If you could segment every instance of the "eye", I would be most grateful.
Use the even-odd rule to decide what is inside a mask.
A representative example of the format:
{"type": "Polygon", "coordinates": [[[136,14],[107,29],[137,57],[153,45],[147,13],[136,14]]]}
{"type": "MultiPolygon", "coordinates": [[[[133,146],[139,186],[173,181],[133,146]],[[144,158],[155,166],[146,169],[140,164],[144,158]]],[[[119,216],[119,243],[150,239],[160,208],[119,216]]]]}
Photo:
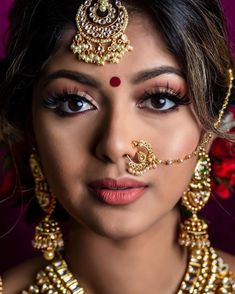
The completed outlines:
{"type": "Polygon", "coordinates": [[[85,112],[92,110],[95,110],[96,108],[93,103],[89,100],[88,95],[85,93],[79,94],[68,94],[64,93],[61,95],[59,94],[51,96],[43,100],[43,103],[44,107],[55,110],[60,114],[64,115],[68,115],[85,112]]]}
{"type": "Polygon", "coordinates": [[[161,97],[156,97],[156,94],[155,96],[145,100],[141,105],[147,108],[161,110],[167,110],[175,106],[176,104],[176,103],[169,99],[165,97],[158,95],[161,97]]]}
{"type": "Polygon", "coordinates": [[[189,103],[190,102],[188,98],[186,96],[182,96],[178,93],[173,93],[173,91],[169,89],[159,89],[151,92],[146,92],[138,104],[139,109],[140,108],[147,109],[158,112],[165,112],[176,109],[179,105],[185,105],[189,103]]]}
{"type": "Polygon", "coordinates": [[[94,107],[91,103],[90,101],[83,97],[76,96],[74,97],[69,97],[67,101],[60,103],[60,107],[59,108],[62,112],[69,113],[73,113],[82,112],[93,109],[94,107]]]}

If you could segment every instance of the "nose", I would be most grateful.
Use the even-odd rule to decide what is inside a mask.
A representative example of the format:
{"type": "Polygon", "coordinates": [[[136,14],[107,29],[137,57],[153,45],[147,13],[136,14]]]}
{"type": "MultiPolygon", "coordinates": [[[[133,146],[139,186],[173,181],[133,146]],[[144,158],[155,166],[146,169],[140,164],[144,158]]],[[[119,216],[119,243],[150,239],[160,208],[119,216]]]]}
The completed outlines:
{"type": "Polygon", "coordinates": [[[126,155],[134,156],[135,151],[132,146],[132,142],[136,137],[136,130],[135,126],[133,122],[131,122],[132,118],[124,111],[114,110],[104,117],[102,121],[102,125],[99,129],[99,133],[97,139],[95,150],[97,158],[105,162],[114,163],[124,163],[126,159],[126,155]]]}

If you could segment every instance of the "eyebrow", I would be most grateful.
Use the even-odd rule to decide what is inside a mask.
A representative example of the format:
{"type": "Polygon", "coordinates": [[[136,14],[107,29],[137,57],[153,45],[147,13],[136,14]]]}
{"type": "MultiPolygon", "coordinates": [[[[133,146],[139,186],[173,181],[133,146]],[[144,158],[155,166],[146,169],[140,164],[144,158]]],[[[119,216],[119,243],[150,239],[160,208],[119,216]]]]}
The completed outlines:
{"type": "Polygon", "coordinates": [[[44,86],[45,86],[50,82],[55,79],[64,78],[72,80],[79,83],[93,87],[97,87],[100,86],[100,83],[95,79],[91,76],[87,74],[76,71],[66,70],[58,70],[46,76],[44,86]]]}
{"type": "Polygon", "coordinates": [[[184,75],[183,71],[177,68],[169,66],[159,66],[161,67],[154,68],[146,71],[142,71],[136,74],[136,76],[132,79],[132,83],[135,84],[151,79],[164,74],[173,74],[177,75],[182,78],[185,79],[185,75],[184,75]]]}
{"type": "MultiPolygon", "coordinates": [[[[98,87],[101,85],[100,82],[90,75],[76,71],[68,70],[63,70],[63,69],[54,72],[45,77],[44,87],[45,86],[47,86],[51,81],[55,79],[64,78],[72,80],[79,83],[93,87],[98,87]]],[[[146,71],[142,71],[136,74],[132,80],[131,78],[131,83],[133,84],[137,84],[161,75],[166,74],[173,74],[177,75],[182,78],[185,79],[185,77],[183,73],[180,69],[174,67],[168,66],[159,66],[161,67],[154,68],[146,71]]]]}

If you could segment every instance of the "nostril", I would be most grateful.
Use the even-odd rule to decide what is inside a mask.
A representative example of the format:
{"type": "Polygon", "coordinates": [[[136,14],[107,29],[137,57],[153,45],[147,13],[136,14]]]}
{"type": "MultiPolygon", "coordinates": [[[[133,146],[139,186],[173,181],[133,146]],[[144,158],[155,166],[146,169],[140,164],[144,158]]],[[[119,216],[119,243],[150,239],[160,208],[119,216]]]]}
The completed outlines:
{"type": "Polygon", "coordinates": [[[102,156],[102,160],[107,163],[113,163],[112,159],[108,156],[104,154],[102,156]]]}

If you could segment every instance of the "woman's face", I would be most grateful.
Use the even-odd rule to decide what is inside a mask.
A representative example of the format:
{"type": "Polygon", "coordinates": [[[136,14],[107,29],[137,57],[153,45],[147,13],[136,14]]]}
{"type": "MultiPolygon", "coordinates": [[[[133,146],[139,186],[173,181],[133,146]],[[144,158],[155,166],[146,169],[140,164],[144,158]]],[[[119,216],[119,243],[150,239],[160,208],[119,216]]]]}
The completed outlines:
{"type": "Polygon", "coordinates": [[[173,159],[182,158],[193,151],[199,143],[201,130],[188,102],[187,86],[176,58],[169,53],[163,40],[148,19],[135,15],[130,20],[126,33],[134,49],[123,56],[118,64],[106,64],[102,66],[80,62],[69,49],[74,33],[73,29],[66,31],[59,50],[50,60],[44,69],[39,80],[35,86],[33,101],[33,125],[44,172],[52,190],[61,204],[77,222],[104,236],[115,239],[131,237],[146,231],[150,227],[171,214],[187,186],[193,173],[196,157],[181,164],[169,166],[159,166],[139,177],[131,175],[127,172],[127,162],[126,155],[134,156],[136,150],[132,146],[132,141],[142,139],[150,142],[158,159],[173,159]],[[135,192],[132,183],[128,184],[128,180],[137,180],[141,182],[136,190],[141,189],[140,197],[125,204],[115,202],[122,193],[129,199],[130,194],[135,192]],[[125,180],[128,190],[123,191],[123,187],[105,186],[104,179],[125,180]],[[117,87],[113,87],[110,83],[111,77],[118,77],[122,83],[117,87]],[[114,201],[106,202],[99,197],[99,192],[114,201]],[[95,186],[96,193],[91,187],[92,182],[95,186]],[[101,179],[101,183],[93,183],[101,179]]]}

